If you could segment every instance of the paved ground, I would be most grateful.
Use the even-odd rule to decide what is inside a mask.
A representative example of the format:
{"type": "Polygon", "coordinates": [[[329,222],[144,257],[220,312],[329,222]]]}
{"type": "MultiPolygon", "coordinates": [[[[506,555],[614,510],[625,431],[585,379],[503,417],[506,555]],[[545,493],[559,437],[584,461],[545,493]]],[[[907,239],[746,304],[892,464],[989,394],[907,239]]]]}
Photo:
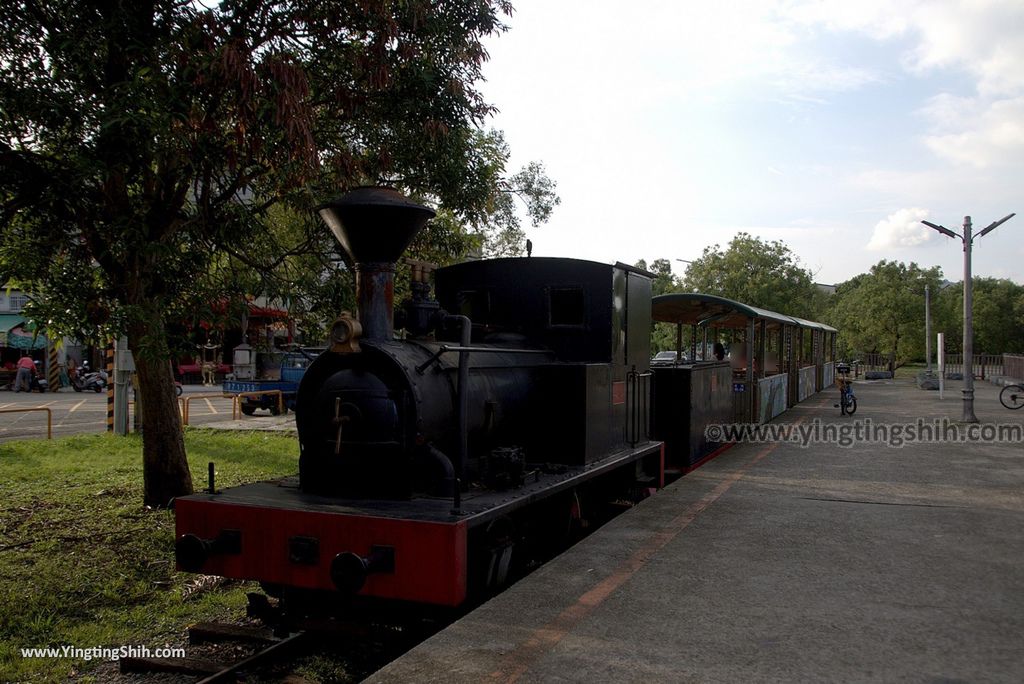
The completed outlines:
{"type": "MultiPolygon", "coordinates": [[[[78,392],[66,388],[54,393],[0,391],[0,409],[50,408],[54,437],[103,432],[106,428],[107,402],[106,393],[78,392]]],[[[189,424],[193,426],[220,427],[231,429],[261,429],[294,430],[294,416],[290,413],[284,416],[272,417],[264,410],[258,411],[254,417],[244,417],[238,421],[231,421],[232,401],[223,397],[199,398],[204,394],[220,395],[220,388],[186,385],[181,399],[193,398],[189,400],[189,424]]],[[[45,438],[47,426],[45,412],[34,411],[25,413],[0,413],[0,442],[20,439],[45,438]]]]}
{"type": "MultiPolygon", "coordinates": [[[[803,681],[1024,682],[1024,443],[939,442],[906,444],[899,448],[861,439],[847,449],[828,444],[741,444],[615,520],[565,554],[371,677],[370,682],[560,682],[803,681]]],[[[833,394],[819,395],[781,417],[785,422],[813,426],[887,425],[960,418],[960,392],[947,390],[945,401],[906,382],[857,383],[860,408],[855,417],[839,417],[833,394]]],[[[1012,412],[999,406],[996,387],[979,382],[976,410],[981,421],[1023,426],[1024,410],[1012,412]]]]}

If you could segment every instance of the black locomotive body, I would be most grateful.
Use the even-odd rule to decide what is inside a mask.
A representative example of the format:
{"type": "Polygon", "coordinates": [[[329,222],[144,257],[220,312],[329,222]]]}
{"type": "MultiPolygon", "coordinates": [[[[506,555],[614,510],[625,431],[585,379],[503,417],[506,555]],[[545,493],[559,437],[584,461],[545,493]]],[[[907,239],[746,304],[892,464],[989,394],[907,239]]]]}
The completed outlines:
{"type": "Polygon", "coordinates": [[[580,523],[588,502],[625,496],[663,484],[662,444],[649,440],[647,412],[651,285],[649,275],[633,268],[571,259],[521,258],[468,262],[436,271],[434,301],[424,275],[417,267],[412,297],[396,315],[404,338],[394,338],[392,304],[394,263],[430,212],[385,189],[359,189],[326,206],[322,214],[356,263],[359,321],[341,316],[332,331],[331,347],[308,368],[298,391],[296,413],[300,444],[300,477],[184,497],[177,502],[177,558],[181,569],[260,581],[291,596],[364,600],[382,599],[436,606],[458,606],[472,596],[501,585],[515,568],[543,555],[545,547],[580,523]]]}
{"type": "Polygon", "coordinates": [[[409,498],[416,494],[453,495],[455,482],[480,482],[493,474],[491,452],[516,450],[533,462],[585,465],[645,439],[641,406],[627,407],[627,399],[640,397],[630,390],[647,369],[650,279],[630,268],[569,259],[526,258],[473,262],[439,270],[435,277],[440,310],[459,312],[447,318],[455,324],[470,322],[471,333],[460,347],[459,330],[442,326],[441,339],[420,338],[360,341],[361,353],[325,354],[308,369],[299,393],[297,417],[301,444],[301,485],[304,491],[359,497],[409,498]],[[465,447],[461,446],[459,367],[467,363],[465,447]],[[640,335],[628,336],[631,312],[640,335]]]}

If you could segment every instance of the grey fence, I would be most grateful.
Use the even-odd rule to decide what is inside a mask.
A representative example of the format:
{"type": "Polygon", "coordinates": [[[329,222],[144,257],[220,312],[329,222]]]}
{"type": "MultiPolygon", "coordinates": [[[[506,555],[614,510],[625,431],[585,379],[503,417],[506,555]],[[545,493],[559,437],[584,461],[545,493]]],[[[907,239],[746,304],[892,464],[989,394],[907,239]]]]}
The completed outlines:
{"type": "Polygon", "coordinates": [[[853,365],[853,371],[856,378],[869,371],[886,371],[890,370],[891,357],[887,354],[875,353],[860,353],[852,355],[853,365]]]}
{"type": "Polygon", "coordinates": [[[1003,354],[1003,375],[1019,380],[1024,380],[1024,355],[1010,354],[1003,354]]]}
{"type": "MultiPolygon", "coordinates": [[[[972,373],[975,378],[985,379],[995,376],[1004,375],[1004,355],[986,354],[974,354],[972,373]]],[[[963,367],[964,363],[962,354],[945,354],[945,371],[948,378],[952,374],[963,374],[963,367]]]]}

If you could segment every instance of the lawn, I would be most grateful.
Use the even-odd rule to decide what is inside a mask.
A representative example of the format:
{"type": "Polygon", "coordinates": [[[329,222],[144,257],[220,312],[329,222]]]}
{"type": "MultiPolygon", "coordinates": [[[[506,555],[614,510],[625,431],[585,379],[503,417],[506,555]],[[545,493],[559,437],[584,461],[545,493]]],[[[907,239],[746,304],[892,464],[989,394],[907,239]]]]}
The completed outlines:
{"type": "MultiPolygon", "coordinates": [[[[22,658],[21,648],[71,645],[75,648],[182,645],[184,627],[195,621],[234,618],[244,614],[246,585],[238,582],[211,586],[193,575],[175,572],[173,558],[174,512],[148,509],[142,505],[141,438],[93,435],[56,440],[32,440],[0,444],[0,481],[4,485],[0,503],[0,681],[63,681],[73,674],[85,679],[98,661],[22,658]]],[[[206,484],[208,462],[215,462],[218,488],[290,474],[298,469],[298,442],[293,436],[189,430],[184,437],[196,488],[206,484]]]]}

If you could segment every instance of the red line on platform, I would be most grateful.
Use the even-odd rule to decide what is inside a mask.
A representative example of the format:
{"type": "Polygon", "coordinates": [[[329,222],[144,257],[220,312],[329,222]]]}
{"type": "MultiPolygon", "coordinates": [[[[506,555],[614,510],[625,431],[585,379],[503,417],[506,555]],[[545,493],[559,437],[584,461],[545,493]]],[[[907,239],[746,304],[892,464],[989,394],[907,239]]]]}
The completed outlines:
{"type": "Polygon", "coordinates": [[[683,471],[686,474],[690,473],[709,462],[713,460],[736,444],[736,442],[729,442],[722,445],[683,471]]]}
{"type": "MultiPolygon", "coordinates": [[[[511,683],[516,682],[525,673],[541,654],[557,645],[570,631],[578,623],[612,594],[617,589],[634,576],[653,556],[689,526],[703,511],[716,501],[744,476],[746,472],[774,450],[779,443],[772,443],[760,450],[752,459],[735,471],[731,473],[710,492],[673,519],[664,527],[650,536],[645,544],[611,574],[579,597],[575,603],[564,610],[549,623],[536,629],[529,638],[504,656],[502,665],[489,676],[493,680],[511,683]]],[[[730,443],[719,448],[693,466],[691,470],[718,456],[734,444],[730,443]]],[[[799,425],[803,420],[802,416],[792,424],[799,425]]]]}

